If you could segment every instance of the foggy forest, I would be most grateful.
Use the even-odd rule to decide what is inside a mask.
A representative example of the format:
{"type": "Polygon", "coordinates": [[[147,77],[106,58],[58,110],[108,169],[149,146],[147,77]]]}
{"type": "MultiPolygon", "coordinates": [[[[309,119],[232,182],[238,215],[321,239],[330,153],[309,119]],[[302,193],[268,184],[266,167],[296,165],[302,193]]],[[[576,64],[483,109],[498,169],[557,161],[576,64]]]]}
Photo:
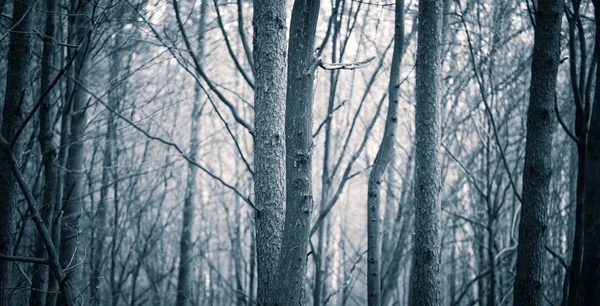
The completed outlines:
{"type": "Polygon", "coordinates": [[[600,306],[600,0],[247,0],[0,0],[0,306],[221,306],[232,305],[287,306],[600,306]]]}

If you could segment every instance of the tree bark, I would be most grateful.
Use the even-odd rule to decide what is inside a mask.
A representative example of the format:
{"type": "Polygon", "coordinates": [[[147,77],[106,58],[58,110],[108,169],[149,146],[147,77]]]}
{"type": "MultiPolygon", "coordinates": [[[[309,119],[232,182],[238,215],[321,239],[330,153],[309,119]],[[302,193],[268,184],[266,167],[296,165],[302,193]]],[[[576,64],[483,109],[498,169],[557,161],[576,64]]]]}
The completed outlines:
{"type": "Polygon", "coordinates": [[[398,111],[400,79],[400,70],[404,46],[404,0],[396,0],[395,17],[394,46],[391,67],[390,79],[388,87],[389,95],[389,102],[383,138],[375,159],[368,181],[367,213],[367,225],[368,245],[367,258],[368,262],[367,271],[367,284],[368,306],[380,306],[382,301],[381,290],[381,278],[380,274],[381,262],[380,226],[381,218],[379,211],[380,207],[380,192],[383,176],[388,165],[394,153],[394,145],[395,137],[398,121],[398,111]]]}
{"type": "MultiPolygon", "coordinates": [[[[33,0],[14,1],[12,21],[9,43],[5,96],[2,114],[0,119],[1,129],[0,133],[8,142],[12,141],[23,122],[26,114],[26,107],[29,101],[30,90],[29,85],[29,69],[31,57],[31,45],[29,37],[31,30],[31,16],[28,16],[33,0]]],[[[0,254],[7,255],[12,255],[13,251],[17,217],[17,206],[19,194],[16,181],[10,170],[9,158],[4,150],[0,150],[0,210],[0,254]]],[[[10,306],[9,295],[12,286],[11,273],[13,263],[0,259],[0,305],[10,306]]],[[[22,148],[21,141],[16,140],[12,152],[17,160],[20,160],[22,148]]]]}
{"type": "Polygon", "coordinates": [[[286,75],[282,73],[287,68],[286,53],[286,0],[256,0],[254,6],[253,27],[254,25],[253,51],[255,78],[255,108],[254,121],[255,129],[254,148],[255,176],[254,174],[256,204],[259,210],[256,214],[256,249],[258,272],[258,281],[257,298],[259,305],[272,305],[275,301],[274,290],[280,253],[284,218],[284,207],[286,191],[285,181],[286,177],[285,155],[286,151],[285,125],[286,105],[286,75]]]}
{"type": "MultiPolygon", "coordinates": [[[[54,105],[57,103],[52,103],[50,95],[47,95],[41,103],[38,115],[40,127],[39,140],[44,168],[44,182],[43,200],[41,210],[41,217],[46,228],[50,230],[56,195],[56,170],[55,166],[56,152],[52,142],[53,138],[53,123],[54,105]]],[[[48,87],[52,80],[51,68],[53,60],[53,41],[55,29],[55,20],[56,0],[46,0],[46,24],[45,35],[43,39],[43,47],[41,63],[40,96],[48,87]]],[[[46,265],[38,265],[33,267],[32,287],[30,301],[30,306],[41,306],[45,304],[46,298],[46,286],[49,275],[46,265]]],[[[37,235],[35,245],[35,257],[42,258],[45,256],[46,252],[42,237],[37,235]]]]}
{"type": "Polygon", "coordinates": [[[414,181],[415,203],[415,216],[414,247],[409,298],[409,305],[430,306],[441,304],[440,273],[440,195],[441,186],[439,153],[440,147],[440,103],[439,99],[442,45],[443,1],[429,0],[419,1],[418,18],[418,33],[416,66],[415,149],[415,174],[414,181]]]}
{"type": "Polygon", "coordinates": [[[523,179],[523,199],[519,229],[516,274],[514,286],[514,305],[528,305],[535,306],[544,304],[543,289],[544,264],[546,255],[545,242],[547,227],[547,210],[550,199],[549,188],[552,171],[551,163],[552,141],[554,125],[554,116],[553,107],[556,97],[556,85],[557,73],[560,57],[561,22],[563,11],[563,2],[556,0],[539,1],[536,15],[534,44],[532,58],[532,72],[530,94],[530,100],[527,116],[527,135],[523,179]]]}
{"type": "MultiPolygon", "coordinates": [[[[70,138],[70,146],[68,152],[65,181],[63,195],[63,216],[61,234],[60,263],[73,284],[77,284],[79,262],[77,254],[79,229],[79,219],[83,204],[84,158],[85,149],[83,143],[87,121],[86,111],[88,100],[88,95],[84,89],[87,69],[88,50],[90,42],[91,12],[93,4],[88,0],[83,0],[78,5],[77,16],[74,23],[69,30],[73,32],[74,41],[80,45],[74,64],[74,87],[71,117],[70,138]]],[[[64,304],[64,297],[60,295],[58,304],[64,304]]]]}
{"type": "Polygon", "coordinates": [[[311,67],[316,59],[314,52],[316,27],[320,5],[320,0],[295,0],[291,17],[288,54],[287,89],[285,120],[286,150],[286,205],[285,220],[277,279],[276,300],[277,305],[302,305],[304,296],[304,275],[306,270],[307,252],[313,207],[312,180],[312,157],[313,149],[312,128],[313,116],[312,112],[315,72],[311,67]]]}

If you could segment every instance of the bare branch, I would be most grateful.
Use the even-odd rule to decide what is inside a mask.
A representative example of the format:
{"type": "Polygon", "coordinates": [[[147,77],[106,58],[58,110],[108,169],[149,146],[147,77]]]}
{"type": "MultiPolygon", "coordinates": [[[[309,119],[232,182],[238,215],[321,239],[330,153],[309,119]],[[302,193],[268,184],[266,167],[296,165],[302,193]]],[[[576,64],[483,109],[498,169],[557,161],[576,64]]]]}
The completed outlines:
{"type": "Polygon", "coordinates": [[[40,258],[26,257],[18,256],[14,256],[2,254],[0,254],[0,259],[2,260],[11,261],[24,262],[40,264],[49,265],[49,263],[47,259],[40,258]]]}
{"type": "Polygon", "coordinates": [[[555,94],[555,98],[554,107],[555,113],[557,117],[558,121],[563,129],[569,137],[577,143],[579,143],[579,138],[574,135],[567,126],[563,120],[560,114],[559,108],[558,107],[556,95],[555,94]]]}

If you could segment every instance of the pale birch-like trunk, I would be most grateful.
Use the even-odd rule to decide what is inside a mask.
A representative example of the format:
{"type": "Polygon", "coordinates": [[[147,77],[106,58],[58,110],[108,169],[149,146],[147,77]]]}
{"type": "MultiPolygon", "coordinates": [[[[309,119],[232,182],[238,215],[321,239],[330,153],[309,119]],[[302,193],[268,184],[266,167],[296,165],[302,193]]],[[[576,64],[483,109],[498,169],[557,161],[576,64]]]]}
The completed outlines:
{"type": "Polygon", "coordinates": [[[368,248],[367,255],[367,284],[368,306],[380,306],[382,301],[381,288],[381,279],[380,270],[381,266],[380,221],[381,217],[379,212],[380,208],[380,191],[384,173],[394,153],[394,144],[398,121],[398,112],[400,80],[400,70],[404,47],[404,0],[396,0],[395,17],[394,46],[391,66],[390,79],[388,87],[389,97],[389,101],[383,138],[376,157],[368,180],[367,221],[368,248]]]}

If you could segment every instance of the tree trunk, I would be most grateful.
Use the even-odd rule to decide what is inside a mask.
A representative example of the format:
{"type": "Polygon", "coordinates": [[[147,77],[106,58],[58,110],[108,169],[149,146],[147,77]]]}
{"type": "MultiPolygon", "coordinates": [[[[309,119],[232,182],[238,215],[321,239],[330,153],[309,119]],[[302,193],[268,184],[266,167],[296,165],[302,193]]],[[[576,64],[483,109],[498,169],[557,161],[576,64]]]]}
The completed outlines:
{"type": "MultiPolygon", "coordinates": [[[[114,172],[113,163],[115,159],[114,154],[115,148],[117,144],[117,131],[116,116],[113,111],[107,110],[107,130],[105,134],[105,142],[103,154],[103,158],[100,197],[95,217],[95,238],[93,242],[92,254],[90,255],[92,259],[92,267],[90,282],[90,297],[92,305],[100,305],[101,298],[101,285],[102,271],[104,259],[104,249],[105,239],[107,235],[107,204],[109,196],[111,178],[114,172]]],[[[113,49],[109,61],[110,65],[109,80],[117,84],[110,84],[111,89],[108,95],[108,105],[114,110],[118,110],[120,101],[123,97],[124,80],[119,79],[122,67],[122,58],[123,54],[119,50],[122,46],[122,36],[118,34],[114,36],[113,49]]]]}
{"type": "MultiPolygon", "coordinates": [[[[12,141],[23,122],[26,114],[26,106],[29,101],[29,73],[31,46],[29,37],[31,30],[30,8],[32,4],[32,0],[14,1],[12,19],[9,43],[5,98],[2,113],[0,120],[2,136],[8,141],[12,141]]],[[[13,251],[17,217],[17,204],[19,193],[15,179],[10,170],[9,158],[4,150],[0,150],[0,197],[2,201],[0,205],[0,254],[7,255],[12,255],[13,251]]],[[[10,306],[9,295],[12,286],[11,273],[13,263],[0,259],[0,305],[10,306]]],[[[17,141],[12,149],[12,153],[19,163],[22,149],[21,141],[17,141]]]]}
{"type": "Polygon", "coordinates": [[[286,76],[282,72],[287,68],[286,57],[286,1],[280,0],[256,0],[254,4],[254,14],[253,18],[254,32],[253,44],[254,48],[255,82],[255,107],[254,122],[255,128],[254,149],[255,173],[254,177],[256,205],[260,209],[256,213],[256,249],[258,272],[258,279],[257,300],[260,305],[270,305],[275,302],[274,288],[276,281],[278,262],[280,254],[284,217],[284,204],[286,192],[285,180],[286,176],[285,159],[286,150],[285,127],[285,119],[286,76]]]}
{"type": "Polygon", "coordinates": [[[439,99],[442,45],[442,23],[443,1],[425,0],[419,2],[418,17],[418,35],[416,68],[415,147],[415,174],[414,181],[415,203],[415,217],[414,246],[409,299],[409,305],[418,306],[427,306],[440,305],[441,301],[440,278],[440,196],[441,185],[439,153],[440,145],[440,103],[439,99]]]}
{"type": "MultiPolygon", "coordinates": [[[[576,151],[570,155],[574,156],[575,174],[572,178],[572,183],[576,186],[570,191],[574,193],[574,197],[576,205],[573,221],[575,226],[570,226],[572,240],[571,255],[571,262],[565,276],[564,284],[568,292],[565,298],[563,295],[563,305],[576,306],[578,302],[577,298],[583,258],[584,222],[584,212],[585,168],[589,112],[589,108],[591,96],[589,92],[591,88],[590,84],[578,83],[582,80],[577,76],[577,68],[576,29],[581,26],[580,9],[580,5],[575,5],[575,1],[572,1],[574,5],[574,11],[572,16],[568,18],[569,32],[569,57],[571,85],[572,93],[575,101],[574,131],[577,138],[576,151]]],[[[583,54],[579,54],[580,66],[584,67],[587,61],[584,62],[583,54]]],[[[588,77],[588,83],[592,79],[588,77]]],[[[583,43],[579,37],[581,45],[583,43]]]]}
{"type": "MultiPolygon", "coordinates": [[[[93,4],[88,0],[83,0],[78,6],[78,13],[74,25],[70,26],[70,31],[74,31],[73,36],[76,43],[80,45],[74,64],[74,77],[76,81],[74,85],[71,119],[70,138],[70,146],[68,152],[65,181],[63,195],[63,216],[61,234],[60,263],[73,284],[78,284],[78,269],[79,265],[77,253],[78,249],[79,221],[80,214],[83,207],[84,156],[85,150],[83,143],[87,121],[86,111],[88,100],[88,93],[81,87],[86,86],[85,78],[87,62],[91,22],[91,12],[93,4]]],[[[62,294],[59,298],[58,304],[64,304],[62,294]]]]}
{"type": "MultiPolygon", "coordinates": [[[[600,71],[600,64],[597,65],[596,72],[596,88],[594,98],[594,106],[592,111],[587,141],[585,176],[585,205],[584,209],[585,213],[584,226],[585,230],[584,239],[584,248],[579,291],[579,299],[582,305],[596,305],[600,299],[600,189],[597,187],[600,186],[600,71]]],[[[596,50],[600,50],[600,20],[600,4],[594,1],[596,22],[595,44],[596,50]]]]}
{"type": "MultiPolygon", "coordinates": [[[[330,80],[329,95],[327,109],[327,115],[324,127],[325,139],[324,137],[323,160],[321,182],[321,191],[320,214],[323,214],[331,199],[331,189],[332,179],[330,171],[330,162],[332,147],[332,132],[331,125],[333,120],[334,106],[336,98],[336,91],[339,71],[330,71],[330,80]]],[[[325,260],[326,262],[326,245],[328,220],[325,216],[318,230],[318,236],[317,249],[314,255],[315,263],[315,283],[313,293],[313,306],[321,306],[323,302],[323,298],[326,292],[325,279],[327,274],[325,260]]],[[[341,23],[341,19],[335,22],[332,45],[331,63],[337,62],[338,42],[341,23]]],[[[340,3],[337,0],[333,9],[332,16],[336,21],[340,3]]]]}
{"type": "Polygon", "coordinates": [[[310,68],[315,60],[314,49],[316,27],[320,5],[320,0],[295,0],[291,15],[288,56],[286,111],[285,117],[286,153],[286,204],[285,221],[277,280],[276,301],[278,305],[303,305],[304,289],[304,277],[307,259],[307,251],[313,206],[312,183],[312,156],[313,150],[312,127],[313,116],[312,112],[315,71],[310,68]]]}
{"type": "Polygon", "coordinates": [[[543,286],[544,264],[546,256],[545,245],[545,239],[547,227],[547,211],[549,200],[549,188],[552,170],[551,164],[552,140],[554,124],[553,104],[556,98],[556,82],[560,53],[561,24],[563,9],[563,2],[556,0],[549,0],[538,3],[532,61],[532,71],[530,95],[530,100],[527,116],[527,135],[523,179],[523,199],[519,231],[516,272],[514,287],[514,305],[543,305],[543,286]]]}
{"type": "MultiPolygon", "coordinates": [[[[191,275],[193,267],[192,252],[192,235],[194,216],[194,206],[196,203],[197,167],[188,162],[188,175],[184,202],[181,235],[179,246],[180,252],[176,301],[176,305],[187,306],[192,297],[191,279],[191,275]]],[[[189,155],[192,160],[196,160],[199,148],[200,118],[202,113],[200,99],[200,89],[196,85],[195,92],[195,97],[191,115],[190,140],[190,151],[189,155]]],[[[196,53],[201,64],[203,64],[204,54],[204,35],[206,27],[206,19],[208,4],[208,0],[201,0],[200,15],[198,29],[198,49],[196,53]]]]}
{"type": "MultiPolygon", "coordinates": [[[[53,243],[56,249],[60,250],[62,219],[62,202],[63,196],[65,171],[68,154],[70,134],[71,114],[72,105],[71,101],[72,87],[73,82],[70,78],[66,78],[65,94],[62,103],[60,146],[58,152],[55,190],[54,213],[52,217],[51,234],[53,243]]],[[[46,306],[52,306],[56,305],[58,296],[57,292],[59,287],[57,280],[50,275],[46,300],[46,306]]],[[[74,70],[72,64],[67,71],[71,77],[74,70]]],[[[67,42],[72,44],[72,39],[71,35],[67,35],[67,42]]],[[[70,54],[70,49],[65,47],[67,56],[70,54]]],[[[61,55],[61,59],[64,63],[66,56],[61,55]]],[[[72,18],[70,16],[66,18],[72,18]]]]}
{"type": "Polygon", "coordinates": [[[390,79],[388,87],[389,95],[389,102],[383,138],[375,159],[368,181],[367,220],[368,249],[367,254],[368,261],[367,274],[367,284],[368,306],[380,306],[382,301],[381,290],[381,279],[380,275],[381,261],[380,227],[381,217],[379,212],[380,206],[380,188],[385,170],[394,153],[394,143],[398,120],[398,111],[400,79],[400,70],[404,46],[404,0],[396,0],[395,21],[394,46],[391,67],[390,79]]]}
{"type": "MultiPolygon", "coordinates": [[[[39,140],[44,168],[44,183],[43,200],[41,210],[41,215],[44,225],[47,229],[51,228],[56,192],[56,170],[55,165],[56,151],[53,147],[53,123],[54,105],[57,103],[51,103],[51,96],[47,95],[43,100],[38,113],[40,127],[39,140]]],[[[52,80],[52,75],[51,68],[53,61],[53,41],[55,29],[55,20],[56,0],[46,0],[46,24],[45,35],[43,39],[43,49],[41,63],[40,95],[47,89],[52,80]]],[[[30,301],[30,306],[44,306],[46,299],[46,286],[49,275],[49,271],[46,265],[39,265],[35,264],[33,269],[32,286],[30,301]]],[[[35,257],[40,258],[45,257],[46,252],[41,235],[37,235],[35,245],[35,257]]]]}

